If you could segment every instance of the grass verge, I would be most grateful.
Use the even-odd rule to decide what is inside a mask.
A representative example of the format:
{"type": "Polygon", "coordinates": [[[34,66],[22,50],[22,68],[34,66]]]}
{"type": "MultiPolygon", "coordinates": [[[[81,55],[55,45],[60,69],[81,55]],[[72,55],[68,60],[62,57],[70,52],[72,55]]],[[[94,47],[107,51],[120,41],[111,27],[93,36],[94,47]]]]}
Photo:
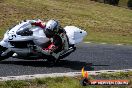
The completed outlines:
{"type": "Polygon", "coordinates": [[[132,36],[132,10],[127,9],[119,7],[117,7],[105,4],[95,2],[88,0],[41,0],[1,0],[0,3],[0,38],[2,38],[5,31],[7,29],[12,25],[15,24],[20,21],[26,19],[34,19],[38,18],[47,20],[53,18],[59,20],[62,26],[70,25],[74,25],[83,29],[87,31],[89,34],[85,39],[85,41],[101,42],[114,43],[132,44],[131,38],[132,36]]]}
{"type": "MultiPolygon", "coordinates": [[[[82,86],[80,84],[80,79],[81,81],[82,77],[71,77],[73,78],[67,77],[58,77],[54,78],[44,78],[31,80],[21,81],[10,81],[0,82],[0,88],[85,88],[82,86]]],[[[132,72],[116,72],[118,73],[107,74],[105,73],[95,76],[92,75],[88,77],[93,80],[94,79],[125,79],[129,80],[129,85],[125,86],[110,86],[112,85],[107,86],[95,85],[97,86],[91,85],[84,87],[86,88],[131,88],[132,86],[132,72]]]]}

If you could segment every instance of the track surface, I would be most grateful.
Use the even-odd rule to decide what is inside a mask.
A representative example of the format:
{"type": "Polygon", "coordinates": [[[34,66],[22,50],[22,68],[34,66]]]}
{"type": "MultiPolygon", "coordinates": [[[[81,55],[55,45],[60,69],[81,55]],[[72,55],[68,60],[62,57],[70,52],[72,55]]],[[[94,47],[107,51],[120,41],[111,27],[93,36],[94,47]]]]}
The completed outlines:
{"type": "Polygon", "coordinates": [[[77,50],[69,56],[60,62],[55,66],[49,66],[49,63],[45,61],[41,60],[37,60],[29,61],[22,60],[15,58],[10,58],[1,62],[0,63],[0,77],[9,76],[27,75],[40,74],[50,73],[69,72],[80,71],[83,66],[85,66],[85,69],[88,70],[111,70],[128,69],[132,69],[132,46],[124,46],[112,45],[106,44],[108,45],[94,44],[90,44],[82,43],[84,44],[80,44],[77,46],[77,50]]]}

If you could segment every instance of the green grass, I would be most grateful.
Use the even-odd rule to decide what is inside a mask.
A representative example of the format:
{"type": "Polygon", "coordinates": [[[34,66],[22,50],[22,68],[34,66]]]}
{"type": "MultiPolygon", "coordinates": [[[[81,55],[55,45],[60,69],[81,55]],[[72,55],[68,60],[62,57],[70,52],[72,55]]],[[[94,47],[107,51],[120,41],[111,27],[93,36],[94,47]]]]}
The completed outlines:
{"type": "Polygon", "coordinates": [[[125,79],[129,80],[129,82],[130,84],[126,86],[104,86],[98,85],[94,86],[96,85],[91,85],[84,87],[80,84],[80,80],[83,78],[79,76],[80,77],[71,77],[73,78],[67,77],[63,77],[49,78],[51,77],[47,78],[35,79],[31,80],[19,81],[10,81],[0,82],[0,88],[131,88],[132,86],[132,72],[119,72],[112,74],[108,74],[104,73],[96,76],[89,76],[89,79],[93,80],[98,79],[125,79]]]}
{"type": "Polygon", "coordinates": [[[80,84],[79,85],[79,80],[78,80],[75,78],[62,77],[58,77],[56,78],[44,78],[31,80],[21,81],[11,81],[1,82],[0,84],[0,88],[82,88],[80,84]]]}
{"type": "Polygon", "coordinates": [[[83,29],[87,31],[89,34],[85,39],[85,41],[100,42],[115,43],[132,44],[132,39],[131,41],[132,33],[132,10],[127,9],[119,7],[117,7],[101,3],[94,2],[89,0],[31,0],[1,0],[0,3],[0,38],[2,38],[5,31],[7,29],[12,25],[17,23],[22,20],[27,19],[36,19],[38,18],[46,20],[54,18],[55,19],[59,20],[62,26],[70,25],[74,25],[83,29]]]}

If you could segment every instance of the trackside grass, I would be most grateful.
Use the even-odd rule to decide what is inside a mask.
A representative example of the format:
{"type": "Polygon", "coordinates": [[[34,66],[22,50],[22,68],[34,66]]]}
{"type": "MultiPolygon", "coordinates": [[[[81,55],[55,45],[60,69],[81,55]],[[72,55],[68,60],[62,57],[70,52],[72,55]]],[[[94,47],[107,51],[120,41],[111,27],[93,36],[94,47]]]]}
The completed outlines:
{"type": "Polygon", "coordinates": [[[96,79],[125,79],[129,80],[129,85],[123,86],[109,86],[111,85],[107,86],[95,85],[90,85],[85,87],[81,85],[80,84],[80,79],[81,81],[82,77],[71,77],[73,78],[68,77],[64,77],[48,78],[44,78],[31,80],[19,81],[10,81],[0,82],[0,88],[132,88],[132,72],[120,72],[116,73],[106,74],[102,74],[95,76],[89,76],[89,78],[93,80],[96,79]]]}
{"type": "Polygon", "coordinates": [[[115,43],[132,44],[132,39],[131,41],[132,35],[132,10],[126,9],[121,7],[117,7],[105,4],[92,1],[88,0],[0,0],[0,38],[2,38],[5,31],[12,25],[17,23],[22,20],[27,19],[36,19],[38,18],[46,20],[53,18],[59,20],[62,25],[63,26],[70,25],[74,25],[83,29],[87,31],[89,35],[85,38],[85,41],[100,42],[115,43]]]}

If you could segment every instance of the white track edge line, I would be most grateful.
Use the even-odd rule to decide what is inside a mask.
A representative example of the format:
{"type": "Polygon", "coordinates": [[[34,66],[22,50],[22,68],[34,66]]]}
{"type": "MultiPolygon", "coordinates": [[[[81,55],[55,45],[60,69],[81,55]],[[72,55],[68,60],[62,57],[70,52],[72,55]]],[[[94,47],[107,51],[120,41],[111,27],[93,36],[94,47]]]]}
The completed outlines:
{"type": "MultiPolygon", "coordinates": [[[[71,77],[80,76],[81,74],[81,72],[69,72],[65,73],[56,73],[42,74],[27,75],[14,76],[0,77],[0,81],[4,81],[15,80],[29,80],[39,78],[55,77],[71,77]]],[[[88,74],[91,75],[97,75],[103,73],[108,73],[123,72],[127,72],[132,71],[132,69],[124,69],[122,70],[106,70],[92,71],[88,71],[88,74]]]]}
{"type": "MultiPolygon", "coordinates": [[[[110,43],[101,42],[103,43],[96,43],[98,44],[102,44],[103,45],[108,44],[110,43]]],[[[125,44],[114,44],[112,45],[116,45],[121,46],[125,44]]],[[[86,43],[89,44],[93,42],[84,42],[82,43],[86,43]]]]}

